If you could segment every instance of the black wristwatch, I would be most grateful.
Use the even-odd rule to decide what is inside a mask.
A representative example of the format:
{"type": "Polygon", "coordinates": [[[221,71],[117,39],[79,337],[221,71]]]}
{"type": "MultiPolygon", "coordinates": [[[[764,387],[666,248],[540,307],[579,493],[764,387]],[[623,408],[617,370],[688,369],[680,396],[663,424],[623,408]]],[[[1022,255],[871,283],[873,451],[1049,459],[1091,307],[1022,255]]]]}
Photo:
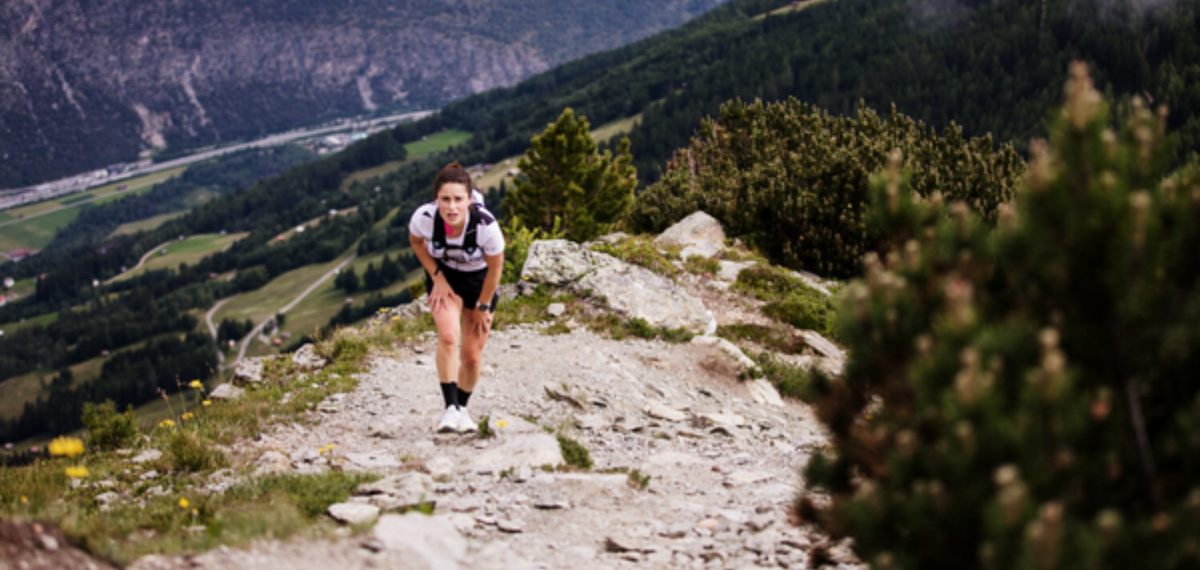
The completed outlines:
{"type": "Polygon", "coordinates": [[[487,303],[477,302],[475,309],[482,311],[486,311],[494,313],[496,308],[494,303],[487,303]]]}

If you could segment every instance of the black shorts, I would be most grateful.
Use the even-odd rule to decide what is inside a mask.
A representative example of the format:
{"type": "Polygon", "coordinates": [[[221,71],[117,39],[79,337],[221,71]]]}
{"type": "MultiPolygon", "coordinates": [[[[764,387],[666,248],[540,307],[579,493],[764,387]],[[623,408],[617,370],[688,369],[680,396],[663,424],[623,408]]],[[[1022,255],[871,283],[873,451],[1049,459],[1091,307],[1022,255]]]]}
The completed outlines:
{"type": "MultiPolygon", "coordinates": [[[[487,269],[469,272],[459,271],[448,267],[438,261],[439,273],[445,277],[453,292],[463,300],[463,309],[474,309],[480,296],[486,279],[487,269]]],[[[426,271],[425,276],[426,292],[432,292],[433,286],[432,278],[426,271]]],[[[498,292],[493,295],[492,304],[498,303],[499,297],[498,292]]]]}

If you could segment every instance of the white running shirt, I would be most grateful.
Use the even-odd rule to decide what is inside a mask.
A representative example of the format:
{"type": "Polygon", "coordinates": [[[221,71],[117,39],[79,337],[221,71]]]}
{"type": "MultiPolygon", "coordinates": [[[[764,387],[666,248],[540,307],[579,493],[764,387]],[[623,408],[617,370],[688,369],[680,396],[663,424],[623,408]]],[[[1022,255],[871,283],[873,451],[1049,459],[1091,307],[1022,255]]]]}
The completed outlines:
{"type": "MultiPolygon", "coordinates": [[[[412,216],[408,228],[412,235],[425,239],[427,249],[432,256],[452,269],[469,272],[486,270],[487,266],[485,256],[493,256],[503,252],[506,244],[503,234],[494,216],[481,205],[477,205],[478,213],[483,217],[476,227],[477,236],[476,240],[477,248],[473,255],[467,255],[464,250],[448,247],[443,250],[435,250],[433,242],[435,217],[437,213],[437,203],[429,203],[419,207],[412,216]]],[[[466,234],[454,238],[447,236],[446,240],[447,246],[462,246],[466,234]]],[[[468,218],[467,227],[472,222],[468,218]]]]}

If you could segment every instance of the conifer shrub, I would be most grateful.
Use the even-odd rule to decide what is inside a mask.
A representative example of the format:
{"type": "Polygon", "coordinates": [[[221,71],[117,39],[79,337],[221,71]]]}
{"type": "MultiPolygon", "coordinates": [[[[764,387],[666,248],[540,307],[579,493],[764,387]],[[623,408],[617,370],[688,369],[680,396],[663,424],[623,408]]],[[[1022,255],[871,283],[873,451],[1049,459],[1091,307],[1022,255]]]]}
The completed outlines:
{"type": "Polygon", "coordinates": [[[83,406],[82,422],[88,433],[87,438],[88,446],[101,450],[112,450],[127,446],[138,435],[137,418],[133,406],[129,405],[124,413],[117,413],[115,403],[110,399],[101,404],[86,401],[83,406]]]}
{"type": "Polygon", "coordinates": [[[895,245],[884,257],[868,257],[866,277],[847,287],[840,331],[849,353],[844,382],[814,379],[819,414],[835,436],[836,455],[815,457],[805,471],[810,485],[829,495],[830,501],[801,498],[800,513],[836,536],[853,536],[856,552],[876,569],[1179,569],[1200,567],[1200,309],[1200,171],[1193,168],[1166,177],[1165,111],[1155,116],[1138,101],[1119,135],[1108,128],[1107,108],[1081,64],[1074,65],[1067,86],[1065,107],[1053,118],[1049,145],[1035,141],[1028,175],[1013,204],[997,208],[999,222],[995,230],[963,204],[919,197],[896,155],[886,173],[872,182],[872,217],[895,245]]]}
{"type": "Polygon", "coordinates": [[[800,329],[813,330],[828,336],[836,336],[836,308],[831,299],[808,285],[805,281],[794,275],[787,269],[759,264],[740,271],[735,287],[739,290],[751,293],[759,299],[768,302],[761,309],[763,313],[772,318],[800,329]]]}
{"type": "Polygon", "coordinates": [[[949,199],[964,201],[985,220],[995,221],[997,206],[1012,197],[1012,188],[1025,167],[1016,152],[1007,143],[996,149],[990,136],[964,140],[961,128],[951,125],[939,138],[923,124],[893,110],[886,118],[864,107],[854,117],[836,117],[794,99],[778,103],[732,101],[722,106],[718,120],[706,119],[690,146],[676,152],[661,180],[638,195],[626,219],[632,231],[656,233],[699,209],[718,219],[730,236],[739,236],[778,265],[811,271],[826,277],[846,278],[860,275],[862,255],[877,248],[878,232],[865,220],[869,175],[883,168],[892,149],[901,149],[912,177],[911,189],[924,197],[938,191],[949,199]]]}

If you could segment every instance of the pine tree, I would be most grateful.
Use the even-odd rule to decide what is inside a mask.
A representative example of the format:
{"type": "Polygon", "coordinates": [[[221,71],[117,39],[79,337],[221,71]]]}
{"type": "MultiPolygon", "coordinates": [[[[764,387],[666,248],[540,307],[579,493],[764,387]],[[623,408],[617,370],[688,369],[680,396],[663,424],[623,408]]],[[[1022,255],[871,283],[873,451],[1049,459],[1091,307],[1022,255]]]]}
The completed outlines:
{"type": "Polygon", "coordinates": [[[380,271],[375,267],[373,263],[369,263],[363,275],[363,285],[366,290],[371,291],[378,290],[384,286],[383,280],[380,271]]]}
{"type": "Polygon", "coordinates": [[[1169,176],[1165,170],[1172,152],[1164,134],[1165,110],[1156,116],[1135,99],[1129,124],[1120,135],[1108,129],[1107,108],[1081,63],[1073,65],[1065,108],[1054,117],[1049,145],[1035,141],[1026,182],[1012,203],[1000,206],[994,231],[960,202],[947,204],[940,194],[920,199],[895,154],[887,173],[873,180],[870,219],[896,246],[883,258],[868,256],[866,278],[845,288],[839,333],[850,350],[844,381],[817,380],[818,412],[834,434],[837,454],[815,456],[807,469],[808,481],[833,499],[825,510],[804,498],[800,512],[836,536],[852,536],[859,556],[879,570],[1200,568],[1200,344],[1200,267],[1194,249],[1200,242],[1200,169],[1193,166],[1169,176]]]}
{"type": "Polygon", "coordinates": [[[341,289],[348,294],[355,294],[360,288],[360,284],[359,279],[352,267],[347,267],[340,271],[335,281],[335,286],[341,289]]]}
{"type": "Polygon", "coordinates": [[[514,187],[505,195],[504,208],[507,216],[530,228],[551,231],[557,218],[561,220],[561,229],[567,238],[576,241],[586,241],[599,235],[620,219],[633,200],[633,192],[637,184],[636,171],[632,166],[628,139],[622,139],[615,156],[609,150],[599,154],[595,141],[590,137],[588,120],[581,116],[577,119],[572,109],[568,108],[543,133],[532,138],[530,148],[517,164],[523,175],[514,180],[514,187]]]}

